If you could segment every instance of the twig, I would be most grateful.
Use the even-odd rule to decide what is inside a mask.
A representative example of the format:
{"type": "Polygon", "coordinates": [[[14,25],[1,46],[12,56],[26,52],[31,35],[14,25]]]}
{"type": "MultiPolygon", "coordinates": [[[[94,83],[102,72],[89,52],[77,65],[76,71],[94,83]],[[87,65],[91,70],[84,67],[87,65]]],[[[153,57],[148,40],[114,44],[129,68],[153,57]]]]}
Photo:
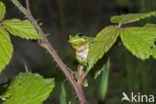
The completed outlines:
{"type": "Polygon", "coordinates": [[[49,42],[46,36],[40,27],[37,22],[33,17],[31,14],[29,6],[29,0],[26,0],[26,5],[27,9],[20,4],[18,0],[11,0],[20,11],[31,21],[33,25],[41,36],[45,37],[45,39],[39,40],[37,42],[39,45],[46,48],[56,62],[67,78],[70,82],[74,88],[76,92],[80,102],[80,104],[86,104],[86,101],[81,87],[72,77],[67,67],[63,62],[56,52],[52,45],[49,42]]]}

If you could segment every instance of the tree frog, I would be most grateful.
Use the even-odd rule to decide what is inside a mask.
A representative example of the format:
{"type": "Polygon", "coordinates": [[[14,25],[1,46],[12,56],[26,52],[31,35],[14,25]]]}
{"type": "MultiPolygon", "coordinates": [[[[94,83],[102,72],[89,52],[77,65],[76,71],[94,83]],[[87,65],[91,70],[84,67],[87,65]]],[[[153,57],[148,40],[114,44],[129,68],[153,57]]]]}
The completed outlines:
{"type": "MultiPolygon", "coordinates": [[[[69,35],[69,41],[68,41],[72,47],[73,48],[74,48],[76,56],[77,61],[81,64],[77,66],[79,67],[78,68],[77,72],[74,72],[75,78],[76,78],[79,84],[82,84],[80,83],[79,82],[81,79],[84,73],[84,68],[86,68],[87,64],[88,64],[87,59],[88,54],[91,41],[93,38],[91,37],[82,36],[80,33],[76,34],[75,36],[71,35],[69,35]]],[[[82,82],[83,86],[87,87],[88,86],[87,79],[85,79],[83,83],[82,82]]]]}
{"type": "Polygon", "coordinates": [[[89,51],[90,43],[92,39],[92,37],[89,37],[83,36],[79,33],[74,36],[72,35],[69,35],[69,41],[68,41],[72,47],[73,48],[74,48],[76,56],[77,61],[82,65],[85,66],[87,66],[87,62],[88,64],[87,59],[88,53],[89,51]]]}

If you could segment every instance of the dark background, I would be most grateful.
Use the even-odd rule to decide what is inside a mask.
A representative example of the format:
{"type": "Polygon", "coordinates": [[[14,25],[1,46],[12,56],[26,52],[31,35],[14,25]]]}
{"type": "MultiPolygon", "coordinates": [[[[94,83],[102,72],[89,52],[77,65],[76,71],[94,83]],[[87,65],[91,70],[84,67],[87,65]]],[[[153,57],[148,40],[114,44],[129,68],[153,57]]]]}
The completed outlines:
{"type": "MultiPolygon", "coordinates": [[[[156,10],[156,0],[30,0],[31,4],[30,4],[33,16],[42,24],[42,28],[48,35],[49,40],[65,63],[72,69],[75,70],[78,63],[75,58],[73,50],[68,43],[68,35],[71,34],[81,33],[87,36],[94,36],[102,29],[106,26],[111,25],[110,20],[109,22],[111,16],[129,13],[148,12],[156,10]]],[[[110,51],[110,55],[111,63],[109,80],[108,93],[105,102],[107,104],[120,104],[121,97],[123,91],[128,93],[133,92],[140,92],[143,94],[152,94],[156,95],[156,82],[155,84],[156,74],[155,65],[156,61],[152,57],[148,60],[142,61],[138,59],[134,56],[121,44],[120,39],[110,51]]],[[[47,78],[52,77],[56,78],[56,86],[53,92],[49,98],[44,104],[59,104],[60,86],[62,82],[64,83],[67,95],[67,101],[72,101],[72,104],[78,104],[77,98],[72,87],[69,83],[65,78],[63,74],[57,66],[47,51],[40,47],[34,42],[11,36],[12,43],[14,44],[14,53],[12,59],[10,63],[0,75],[0,83],[4,82],[11,77],[16,75],[20,72],[25,72],[25,65],[33,72],[39,73],[47,78]]],[[[100,85],[101,75],[96,79],[94,79],[94,74],[97,69],[92,69],[88,77],[89,87],[84,88],[85,95],[88,102],[88,104],[98,104],[98,94],[100,85]]],[[[16,18],[25,19],[24,15],[8,0],[2,0],[6,4],[7,10],[5,19],[16,18]]],[[[146,22],[151,23],[156,23],[156,18],[152,17],[153,18],[142,20],[138,22],[127,25],[128,26],[143,26],[146,22]]],[[[25,5],[24,0],[18,0],[24,5],[25,5]]]]}

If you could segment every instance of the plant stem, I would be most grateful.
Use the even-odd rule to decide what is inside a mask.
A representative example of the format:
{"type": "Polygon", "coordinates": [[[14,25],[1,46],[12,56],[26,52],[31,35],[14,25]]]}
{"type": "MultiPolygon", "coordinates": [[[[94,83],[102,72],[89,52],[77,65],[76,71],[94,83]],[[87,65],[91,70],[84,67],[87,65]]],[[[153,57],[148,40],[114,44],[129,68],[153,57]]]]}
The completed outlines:
{"type": "Polygon", "coordinates": [[[60,68],[63,72],[74,88],[76,92],[80,102],[80,104],[86,104],[86,101],[81,87],[72,77],[72,76],[67,67],[63,62],[56,52],[52,45],[49,42],[46,36],[40,27],[37,22],[33,17],[31,14],[29,7],[29,0],[26,0],[26,7],[28,8],[23,7],[19,2],[18,0],[11,0],[14,5],[15,3],[16,8],[17,6],[19,10],[31,21],[33,25],[41,36],[45,37],[45,39],[39,40],[37,42],[39,45],[47,49],[47,50],[51,55],[60,68]]]}
{"type": "Polygon", "coordinates": [[[78,96],[81,103],[82,104],[86,104],[85,98],[82,90],[80,85],[73,79],[68,69],[61,59],[60,59],[58,55],[54,49],[50,44],[48,40],[44,40],[46,41],[38,41],[38,44],[41,46],[45,47],[49,52],[57,63],[60,68],[61,70],[62,68],[62,70],[66,76],[67,78],[71,83],[75,89],[75,91],[76,91],[78,96]]]}

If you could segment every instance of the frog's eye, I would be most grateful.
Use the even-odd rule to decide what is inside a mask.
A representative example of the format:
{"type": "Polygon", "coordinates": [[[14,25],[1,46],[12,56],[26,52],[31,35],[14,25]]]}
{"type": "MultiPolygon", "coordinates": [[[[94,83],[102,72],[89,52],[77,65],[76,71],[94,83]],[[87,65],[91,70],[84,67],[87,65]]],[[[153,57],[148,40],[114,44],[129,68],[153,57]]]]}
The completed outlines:
{"type": "Polygon", "coordinates": [[[83,35],[82,34],[78,34],[78,37],[82,37],[83,35]]]}
{"type": "Polygon", "coordinates": [[[93,40],[90,44],[92,46],[94,44],[93,40]]]}

